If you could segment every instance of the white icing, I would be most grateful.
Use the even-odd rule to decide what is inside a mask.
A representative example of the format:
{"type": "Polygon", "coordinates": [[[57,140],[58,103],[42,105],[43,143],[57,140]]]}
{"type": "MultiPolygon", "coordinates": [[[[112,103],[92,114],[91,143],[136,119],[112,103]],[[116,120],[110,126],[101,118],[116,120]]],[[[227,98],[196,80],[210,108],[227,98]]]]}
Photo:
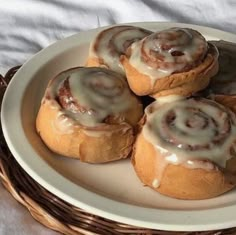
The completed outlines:
{"type": "Polygon", "coordinates": [[[160,185],[160,181],[159,180],[155,178],[152,183],[153,188],[158,188],[160,185]]]}
{"type": "Polygon", "coordinates": [[[154,84],[155,80],[158,78],[166,77],[167,76],[174,72],[173,68],[165,69],[160,69],[162,68],[157,69],[150,66],[141,60],[142,56],[141,46],[142,42],[141,40],[140,42],[136,42],[132,44],[131,48],[132,52],[130,57],[129,60],[130,64],[134,67],[140,72],[146,75],[150,76],[152,84],[154,84]]]}
{"type": "Polygon", "coordinates": [[[73,127],[75,124],[74,120],[68,117],[65,113],[66,112],[61,111],[61,109],[59,105],[54,100],[48,99],[47,100],[44,96],[43,101],[47,104],[45,105],[49,105],[51,109],[56,110],[57,114],[55,120],[51,123],[52,127],[52,129],[54,129],[56,133],[65,134],[71,134],[74,132],[74,128],[73,127]]]}
{"type": "MultiPolygon", "coordinates": [[[[65,134],[73,132],[73,126],[78,124],[87,127],[93,127],[104,124],[104,119],[112,115],[114,120],[116,118],[122,122],[125,118],[121,114],[137,103],[137,99],[131,92],[124,77],[119,74],[107,69],[99,68],[89,68],[78,68],[70,70],[61,74],[52,80],[46,91],[43,102],[49,102],[50,107],[53,109],[57,109],[58,114],[53,124],[57,130],[65,134]],[[65,79],[68,79],[69,83],[69,88],[72,95],[71,99],[66,100],[69,102],[72,100],[76,101],[80,108],[78,112],[78,108],[72,105],[67,109],[63,109],[55,99],[57,97],[59,90],[64,83],[65,79]]],[[[86,130],[89,135],[94,135],[94,133],[90,130],[86,130]]]]}
{"type": "Polygon", "coordinates": [[[231,111],[227,110],[222,106],[213,101],[202,99],[195,100],[194,98],[186,100],[179,100],[169,103],[164,103],[162,104],[155,102],[148,106],[145,111],[146,115],[146,122],[143,128],[143,134],[146,140],[153,144],[156,149],[162,153],[162,158],[157,165],[158,178],[160,181],[165,167],[169,164],[179,165],[181,164],[190,168],[201,168],[209,170],[214,169],[214,163],[221,167],[225,167],[227,162],[232,156],[230,150],[232,147],[236,148],[236,120],[235,116],[231,111]],[[174,117],[170,122],[166,121],[171,115],[174,117]],[[222,142],[218,143],[217,139],[222,139],[222,142]],[[227,130],[227,125],[231,126],[227,130]]]}
{"type": "Polygon", "coordinates": [[[168,76],[175,72],[177,72],[181,70],[189,64],[194,64],[194,61],[200,58],[196,58],[196,54],[202,51],[204,56],[207,50],[207,44],[204,38],[200,34],[195,31],[191,29],[177,28],[170,29],[154,33],[139,41],[132,44],[131,48],[132,52],[129,60],[130,64],[134,67],[140,72],[149,76],[152,80],[152,84],[157,79],[168,76]],[[183,55],[174,57],[172,53],[177,51],[183,53],[183,55]],[[146,63],[143,58],[144,54],[149,57],[149,63],[146,63]],[[163,46],[167,47],[168,49],[163,48],[163,46]]]}
{"type": "Polygon", "coordinates": [[[178,95],[166,95],[168,96],[164,96],[156,98],[156,101],[160,104],[169,102],[173,102],[178,100],[185,99],[185,97],[178,95]]]}
{"type": "Polygon", "coordinates": [[[122,74],[124,74],[124,70],[122,65],[120,62],[120,55],[125,53],[125,51],[131,42],[142,39],[143,38],[151,33],[151,31],[145,30],[137,27],[131,26],[116,26],[103,31],[97,35],[90,47],[90,56],[93,57],[102,58],[104,62],[109,68],[122,74]]]}
{"type": "Polygon", "coordinates": [[[58,112],[58,114],[54,122],[55,129],[59,132],[65,134],[70,134],[74,132],[73,127],[74,123],[72,119],[67,117],[63,112],[58,112]]]}
{"type": "Polygon", "coordinates": [[[185,166],[192,169],[203,169],[209,171],[214,170],[218,170],[218,169],[212,162],[206,161],[195,161],[189,160],[183,164],[185,166]]]}

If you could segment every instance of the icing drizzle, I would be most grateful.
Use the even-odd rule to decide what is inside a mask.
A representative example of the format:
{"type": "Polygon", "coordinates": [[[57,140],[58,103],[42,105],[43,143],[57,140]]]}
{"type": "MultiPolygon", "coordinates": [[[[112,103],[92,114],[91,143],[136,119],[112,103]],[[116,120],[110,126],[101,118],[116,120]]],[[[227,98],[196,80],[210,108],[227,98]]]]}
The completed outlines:
{"type": "Polygon", "coordinates": [[[200,98],[191,98],[189,99],[179,99],[173,102],[159,103],[158,100],[147,107],[145,111],[146,117],[146,122],[143,127],[143,134],[146,140],[153,144],[155,148],[162,154],[159,164],[156,164],[158,175],[157,180],[161,180],[162,174],[165,168],[168,164],[183,165],[190,168],[202,168],[208,170],[216,169],[214,163],[221,167],[226,167],[226,161],[233,157],[236,149],[236,118],[234,114],[223,106],[211,100],[200,98]]]}
{"type": "Polygon", "coordinates": [[[148,30],[142,28],[131,26],[116,26],[107,29],[99,33],[92,43],[90,47],[90,56],[101,58],[106,66],[110,67],[109,68],[122,74],[124,74],[123,66],[120,62],[120,56],[125,53],[126,49],[134,42],[143,38],[151,34],[152,32],[148,30]]]}
{"type": "Polygon", "coordinates": [[[131,45],[131,54],[129,60],[132,66],[136,68],[138,71],[151,77],[153,80],[171,75],[172,73],[188,71],[192,68],[198,65],[204,58],[206,54],[208,49],[208,45],[204,37],[198,32],[192,29],[184,28],[173,28],[154,33],[148,36],[140,41],[136,42],[131,45]]]}
{"type": "Polygon", "coordinates": [[[112,71],[104,68],[81,68],[83,67],[69,70],[60,74],[54,79],[50,83],[46,91],[43,102],[49,102],[52,109],[58,109],[58,114],[57,119],[54,124],[59,131],[65,133],[71,133],[73,130],[73,126],[78,124],[87,127],[95,127],[107,123],[118,123],[125,121],[125,112],[130,108],[138,104],[137,99],[131,92],[124,76],[112,71]]]}

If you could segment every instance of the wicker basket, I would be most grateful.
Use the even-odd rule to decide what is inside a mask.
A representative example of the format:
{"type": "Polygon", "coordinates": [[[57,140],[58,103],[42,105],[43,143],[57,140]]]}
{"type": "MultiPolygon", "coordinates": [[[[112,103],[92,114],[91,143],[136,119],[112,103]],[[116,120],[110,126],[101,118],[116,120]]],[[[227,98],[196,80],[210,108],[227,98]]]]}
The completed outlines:
{"type": "MultiPolygon", "coordinates": [[[[156,230],[146,229],[120,223],[103,218],[99,216],[96,216],[81,209],[69,204],[46,190],[30,177],[21,167],[16,161],[10,152],[7,146],[0,127],[0,178],[2,183],[15,199],[28,209],[32,216],[38,221],[47,227],[67,235],[90,234],[112,235],[131,234],[143,234],[174,235],[228,235],[236,234],[236,228],[233,228],[224,230],[203,232],[172,232],[156,230]]],[[[9,70],[5,76],[6,77],[0,76],[0,100],[1,100],[8,83],[20,66],[18,66],[9,70]]]]}

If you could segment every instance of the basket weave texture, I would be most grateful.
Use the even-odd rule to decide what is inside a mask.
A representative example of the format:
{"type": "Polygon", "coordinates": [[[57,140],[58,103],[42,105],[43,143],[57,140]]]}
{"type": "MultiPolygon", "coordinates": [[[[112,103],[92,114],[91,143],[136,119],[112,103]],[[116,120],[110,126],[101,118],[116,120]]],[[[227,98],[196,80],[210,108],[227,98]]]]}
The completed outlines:
{"type": "MultiPolygon", "coordinates": [[[[51,193],[45,189],[30,177],[21,167],[16,161],[8,148],[2,133],[2,129],[0,127],[0,180],[5,187],[16,200],[28,209],[32,216],[40,223],[51,229],[67,235],[91,234],[110,235],[121,235],[130,234],[128,235],[143,234],[150,235],[154,234],[159,235],[236,235],[236,228],[232,228],[223,230],[200,232],[175,232],[147,229],[120,223],[91,214],[64,201],[51,193]]],[[[16,66],[8,71],[4,77],[0,75],[0,101],[1,101],[8,84],[11,79],[20,67],[21,66],[16,66]]]]}

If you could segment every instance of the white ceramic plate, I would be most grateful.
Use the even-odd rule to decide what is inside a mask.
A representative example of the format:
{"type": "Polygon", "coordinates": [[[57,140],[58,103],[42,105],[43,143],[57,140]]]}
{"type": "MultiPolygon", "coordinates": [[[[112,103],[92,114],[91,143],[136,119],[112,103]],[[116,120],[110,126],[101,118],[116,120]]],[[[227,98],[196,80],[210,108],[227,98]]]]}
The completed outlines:
{"type": "MultiPolygon", "coordinates": [[[[194,231],[219,229],[236,226],[236,190],[232,191],[214,199],[197,201],[187,201],[174,199],[163,196],[142,185],[136,176],[129,160],[125,160],[103,165],[91,165],[57,156],[46,148],[35,131],[35,119],[44,90],[50,78],[62,71],[69,68],[84,64],[87,56],[89,43],[96,33],[102,28],[86,32],[82,32],[78,34],[57,42],[37,54],[18,71],[11,82],[5,94],[2,106],[2,127],[7,142],[13,154],[18,162],[29,175],[48,190],[68,202],[89,212],[117,221],[143,227],[165,230],[194,231]]],[[[159,30],[175,26],[196,28],[208,39],[221,39],[236,42],[236,35],[209,28],[192,25],[187,25],[175,23],[136,23],[136,25],[153,30],[159,30]]]]}

